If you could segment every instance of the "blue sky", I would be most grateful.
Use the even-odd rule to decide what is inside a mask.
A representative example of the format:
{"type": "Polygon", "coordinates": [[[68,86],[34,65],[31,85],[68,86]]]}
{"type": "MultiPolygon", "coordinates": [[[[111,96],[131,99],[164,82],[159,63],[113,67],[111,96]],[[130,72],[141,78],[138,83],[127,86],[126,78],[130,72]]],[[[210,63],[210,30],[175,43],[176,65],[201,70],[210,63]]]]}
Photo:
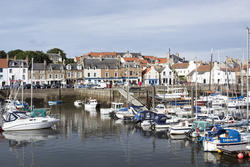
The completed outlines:
{"type": "Polygon", "coordinates": [[[13,49],[34,50],[41,50],[45,52],[49,49],[56,47],[63,49],[68,57],[80,56],[91,51],[121,51],[140,52],[144,55],[150,55],[164,57],[170,47],[172,53],[179,52],[181,57],[185,57],[189,59],[196,57],[203,60],[209,60],[211,48],[214,48],[215,59],[218,59],[218,50],[220,50],[220,60],[227,56],[241,59],[243,50],[246,46],[246,27],[250,25],[250,0],[191,0],[121,0],[16,0],[8,1],[0,0],[0,50],[8,51],[13,49]]]}

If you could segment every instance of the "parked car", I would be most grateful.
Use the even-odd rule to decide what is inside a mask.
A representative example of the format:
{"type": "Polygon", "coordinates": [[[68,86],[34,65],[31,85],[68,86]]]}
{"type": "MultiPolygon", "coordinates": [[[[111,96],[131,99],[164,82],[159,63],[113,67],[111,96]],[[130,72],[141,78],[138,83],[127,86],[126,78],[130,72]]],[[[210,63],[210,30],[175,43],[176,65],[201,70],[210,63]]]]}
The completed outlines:
{"type": "Polygon", "coordinates": [[[30,89],[31,88],[31,84],[25,84],[24,87],[24,89],[30,89]]]}

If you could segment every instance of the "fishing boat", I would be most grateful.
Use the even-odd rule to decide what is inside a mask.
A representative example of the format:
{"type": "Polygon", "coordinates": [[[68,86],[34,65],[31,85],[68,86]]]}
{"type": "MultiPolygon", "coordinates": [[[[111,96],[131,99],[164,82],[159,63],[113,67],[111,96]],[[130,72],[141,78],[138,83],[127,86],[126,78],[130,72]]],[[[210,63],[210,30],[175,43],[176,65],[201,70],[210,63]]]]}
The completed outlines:
{"type": "Polygon", "coordinates": [[[83,104],[84,103],[80,100],[76,100],[75,102],[74,100],[74,106],[77,107],[81,107],[83,104]]]}
{"type": "Polygon", "coordinates": [[[48,101],[48,104],[51,105],[57,105],[62,103],[64,101],[60,100],[56,100],[58,101],[48,101]]]}
{"type": "Polygon", "coordinates": [[[98,104],[97,100],[95,99],[88,99],[90,100],[86,103],[85,103],[84,107],[85,105],[85,110],[90,110],[88,111],[95,110],[98,104]]]}
{"type": "Polygon", "coordinates": [[[100,109],[100,113],[103,115],[108,115],[112,112],[115,112],[122,108],[123,104],[123,103],[112,102],[111,104],[111,108],[102,108],[100,109]]]}
{"type": "Polygon", "coordinates": [[[169,131],[170,135],[182,135],[188,132],[191,128],[189,125],[189,124],[186,120],[185,122],[181,122],[177,125],[174,125],[170,127],[169,131]]]}
{"type": "Polygon", "coordinates": [[[56,123],[60,120],[49,116],[47,116],[41,117],[43,116],[33,117],[28,115],[24,112],[16,111],[12,111],[14,112],[7,112],[3,117],[3,122],[2,129],[5,131],[9,131],[28,130],[32,130],[39,129],[50,128],[56,124],[56,123]]]}
{"type": "Polygon", "coordinates": [[[246,143],[241,140],[241,136],[239,132],[239,131],[232,129],[225,129],[218,126],[214,128],[210,131],[202,138],[204,151],[212,152],[216,152],[218,151],[218,147],[224,146],[235,145],[239,146],[241,145],[245,145],[246,143]]]}

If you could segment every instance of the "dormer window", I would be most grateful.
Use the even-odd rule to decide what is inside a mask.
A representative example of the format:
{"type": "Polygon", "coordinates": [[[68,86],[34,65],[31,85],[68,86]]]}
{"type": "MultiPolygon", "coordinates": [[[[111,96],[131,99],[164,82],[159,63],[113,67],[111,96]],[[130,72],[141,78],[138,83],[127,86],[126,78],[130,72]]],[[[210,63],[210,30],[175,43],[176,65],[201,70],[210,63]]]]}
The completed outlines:
{"type": "Polygon", "coordinates": [[[67,65],[67,70],[71,70],[71,65],[67,65]]]}
{"type": "Polygon", "coordinates": [[[80,70],[82,70],[82,66],[81,65],[77,65],[77,69],[80,70]]]}

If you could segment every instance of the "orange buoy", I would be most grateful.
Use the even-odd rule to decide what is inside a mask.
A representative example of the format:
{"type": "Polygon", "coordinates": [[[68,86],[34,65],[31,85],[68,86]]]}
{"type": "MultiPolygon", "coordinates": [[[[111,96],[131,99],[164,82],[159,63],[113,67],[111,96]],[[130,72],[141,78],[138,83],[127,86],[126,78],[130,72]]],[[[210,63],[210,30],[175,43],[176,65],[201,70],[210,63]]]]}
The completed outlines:
{"type": "Polygon", "coordinates": [[[244,157],[243,153],[240,153],[236,156],[240,159],[243,159],[244,157]]]}
{"type": "Polygon", "coordinates": [[[250,157],[250,151],[248,154],[248,157],[250,157]]]}

